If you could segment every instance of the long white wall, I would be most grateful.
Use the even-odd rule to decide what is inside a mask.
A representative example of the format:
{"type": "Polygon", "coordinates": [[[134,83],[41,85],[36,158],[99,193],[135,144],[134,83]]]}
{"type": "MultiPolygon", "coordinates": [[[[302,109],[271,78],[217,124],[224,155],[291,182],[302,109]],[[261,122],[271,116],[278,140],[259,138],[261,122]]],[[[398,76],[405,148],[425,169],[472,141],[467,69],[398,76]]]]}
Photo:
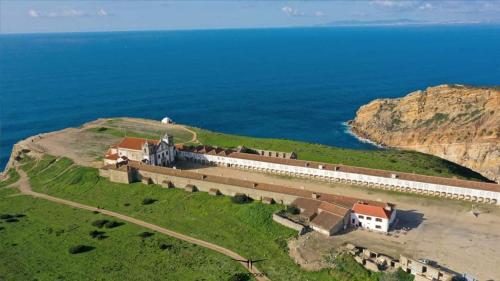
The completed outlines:
{"type": "Polygon", "coordinates": [[[259,161],[212,155],[203,154],[183,151],[178,151],[178,156],[181,158],[201,161],[204,162],[259,170],[271,172],[283,173],[301,176],[310,176],[321,179],[332,180],[341,180],[356,184],[374,185],[381,188],[398,190],[405,192],[413,192],[431,195],[444,196],[457,199],[484,202],[489,203],[500,204],[500,192],[491,191],[428,183],[405,180],[394,178],[390,178],[328,170],[319,169],[307,167],[303,167],[281,164],[259,161]]]}

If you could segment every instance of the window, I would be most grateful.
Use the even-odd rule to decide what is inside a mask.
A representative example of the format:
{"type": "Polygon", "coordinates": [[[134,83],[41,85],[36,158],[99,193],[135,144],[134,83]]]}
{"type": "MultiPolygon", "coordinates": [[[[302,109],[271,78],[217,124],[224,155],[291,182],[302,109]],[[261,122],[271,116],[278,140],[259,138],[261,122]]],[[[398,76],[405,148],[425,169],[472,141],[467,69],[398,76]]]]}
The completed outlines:
{"type": "Polygon", "coordinates": [[[375,228],[377,229],[381,229],[381,226],[380,225],[376,225],[375,228]]]}
{"type": "Polygon", "coordinates": [[[367,220],[371,220],[372,218],[368,216],[366,218],[367,220]]]}
{"type": "Polygon", "coordinates": [[[374,219],[378,222],[382,222],[382,220],[383,219],[379,218],[374,219]]]}
{"type": "Polygon", "coordinates": [[[358,219],[364,219],[364,216],[362,215],[357,216],[360,218],[358,219]]]}

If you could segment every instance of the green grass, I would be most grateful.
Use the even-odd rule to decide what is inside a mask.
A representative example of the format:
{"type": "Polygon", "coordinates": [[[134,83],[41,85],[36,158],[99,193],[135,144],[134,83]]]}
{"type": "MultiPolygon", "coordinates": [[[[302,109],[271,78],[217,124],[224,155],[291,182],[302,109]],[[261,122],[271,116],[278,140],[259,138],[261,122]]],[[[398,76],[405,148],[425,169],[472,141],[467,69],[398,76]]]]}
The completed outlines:
{"type": "Polygon", "coordinates": [[[117,137],[126,137],[124,136],[152,139],[158,139],[164,136],[165,132],[174,137],[177,143],[186,142],[192,139],[192,133],[182,129],[174,127],[170,127],[167,129],[160,127],[136,124],[136,123],[126,121],[119,118],[107,120],[101,127],[93,127],[86,130],[94,133],[105,134],[117,137]]]}
{"type": "Polygon", "coordinates": [[[181,233],[215,243],[232,250],[248,258],[257,259],[267,259],[257,264],[260,269],[273,280],[377,280],[365,270],[358,267],[348,267],[331,270],[326,269],[316,272],[308,272],[303,270],[291,260],[287,252],[286,241],[295,236],[296,232],[273,222],[271,217],[274,212],[284,207],[279,205],[266,205],[259,202],[254,202],[246,204],[233,204],[228,196],[213,197],[203,192],[189,193],[179,189],[165,189],[155,185],[145,185],[138,183],[128,185],[110,182],[106,179],[99,177],[96,169],[81,167],[74,165],[62,175],[54,179],[56,175],[53,171],[63,171],[72,164],[60,160],[53,163],[54,170],[50,167],[42,172],[35,174],[36,166],[29,171],[30,181],[36,191],[119,212],[168,228],[181,233]],[[152,198],[158,201],[148,205],[141,205],[143,198],[152,198]],[[356,276],[365,276],[358,279],[344,279],[351,275],[356,276]],[[65,163],[66,167],[58,167],[59,163],[65,163]]]}
{"type": "Polygon", "coordinates": [[[17,182],[19,179],[19,175],[16,170],[11,168],[7,172],[7,178],[4,180],[0,181],[0,188],[11,185],[13,183],[17,182]]]}
{"type": "Polygon", "coordinates": [[[127,131],[116,128],[103,126],[101,127],[96,127],[87,129],[87,131],[93,132],[96,133],[106,134],[118,137],[126,137],[124,136],[133,137],[151,139],[158,139],[163,136],[161,135],[163,134],[147,133],[140,133],[128,130],[127,131]]]}
{"type": "Polygon", "coordinates": [[[88,235],[95,229],[90,222],[99,219],[111,219],[102,215],[26,196],[8,196],[17,191],[3,188],[0,192],[0,214],[23,214],[19,221],[10,223],[0,220],[0,280],[215,280],[226,280],[235,273],[246,272],[242,266],[227,257],[212,251],[157,233],[146,239],[139,238],[138,234],[148,230],[129,223],[113,228],[103,228],[98,231],[105,231],[106,239],[99,240],[88,235]],[[95,247],[92,251],[73,255],[68,252],[69,248],[78,245],[84,245],[95,247]],[[159,249],[162,244],[168,245],[168,249],[159,249]]]}
{"type": "Polygon", "coordinates": [[[378,169],[422,174],[431,176],[454,177],[465,179],[473,180],[488,181],[483,176],[471,170],[446,160],[433,156],[417,152],[406,151],[390,149],[378,150],[360,150],[346,149],[324,145],[304,142],[280,139],[259,138],[233,135],[214,132],[202,129],[191,128],[197,132],[198,139],[202,144],[230,148],[234,148],[241,145],[252,148],[290,152],[293,151],[297,153],[299,159],[305,160],[347,165],[378,169]]]}

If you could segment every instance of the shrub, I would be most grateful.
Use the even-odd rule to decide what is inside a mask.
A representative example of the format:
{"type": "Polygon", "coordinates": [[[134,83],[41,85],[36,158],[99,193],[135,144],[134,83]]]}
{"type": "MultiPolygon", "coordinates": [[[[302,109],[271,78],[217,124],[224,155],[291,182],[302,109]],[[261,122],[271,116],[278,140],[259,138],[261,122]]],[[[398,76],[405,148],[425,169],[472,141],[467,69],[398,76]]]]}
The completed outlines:
{"type": "Polygon", "coordinates": [[[89,232],[89,234],[92,238],[96,238],[100,240],[107,238],[108,236],[105,235],[105,232],[101,231],[94,230],[94,231],[89,232]]]}
{"type": "Polygon", "coordinates": [[[159,247],[161,250],[165,250],[169,249],[168,250],[172,249],[173,245],[167,244],[162,243],[162,244],[159,245],[159,247]]]}
{"type": "Polygon", "coordinates": [[[250,280],[250,278],[249,274],[245,273],[235,273],[227,280],[232,281],[246,281],[250,280]]]}
{"type": "Polygon", "coordinates": [[[0,231],[4,230],[6,228],[4,227],[0,227],[0,231]]]}
{"type": "Polygon", "coordinates": [[[105,229],[106,228],[113,228],[123,225],[124,223],[116,221],[110,221],[104,224],[105,229]]]}
{"type": "Polygon", "coordinates": [[[130,206],[130,203],[124,203],[123,205],[126,207],[130,206]]]}
{"type": "Polygon", "coordinates": [[[288,205],[287,208],[287,212],[294,215],[300,214],[300,210],[297,206],[293,205],[288,205]]]}
{"type": "Polygon", "coordinates": [[[26,215],[24,214],[18,214],[14,215],[16,218],[26,217],[26,215]]]}
{"type": "Polygon", "coordinates": [[[145,231],[147,232],[143,232],[139,234],[139,237],[143,238],[147,238],[152,236],[155,234],[153,233],[149,232],[145,231]]]}
{"type": "Polygon", "coordinates": [[[0,219],[5,219],[3,220],[8,219],[9,219],[13,217],[12,215],[8,214],[1,214],[0,217],[0,219]]]}
{"type": "Polygon", "coordinates": [[[92,225],[96,227],[101,228],[110,221],[104,219],[102,220],[97,220],[93,222],[92,221],[92,225]]]}
{"type": "Polygon", "coordinates": [[[156,199],[149,198],[145,198],[144,200],[143,198],[142,205],[148,205],[153,203],[157,201],[156,199]]]}
{"type": "Polygon", "coordinates": [[[244,194],[236,194],[235,196],[231,198],[232,202],[237,204],[241,204],[248,203],[252,201],[252,199],[244,194]]]}
{"type": "Polygon", "coordinates": [[[71,254],[77,254],[86,252],[90,251],[94,249],[94,247],[85,245],[75,245],[77,246],[70,247],[68,251],[71,254]]]}
{"type": "Polygon", "coordinates": [[[6,219],[5,222],[11,223],[14,222],[18,222],[19,220],[15,218],[8,218],[10,219],[6,219]]]}

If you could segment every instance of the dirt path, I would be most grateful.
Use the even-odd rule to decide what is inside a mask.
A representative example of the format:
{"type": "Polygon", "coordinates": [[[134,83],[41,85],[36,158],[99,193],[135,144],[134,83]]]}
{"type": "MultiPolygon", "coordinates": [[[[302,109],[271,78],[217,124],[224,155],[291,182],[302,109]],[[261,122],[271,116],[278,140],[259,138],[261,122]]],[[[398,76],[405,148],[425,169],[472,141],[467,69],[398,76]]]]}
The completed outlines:
{"type": "MultiPolygon", "coordinates": [[[[35,192],[32,189],[26,174],[22,169],[17,169],[20,176],[20,180],[16,183],[21,193],[27,195],[61,204],[67,205],[72,207],[92,211],[98,211],[103,214],[117,218],[158,232],[208,249],[218,252],[235,260],[247,260],[247,259],[230,250],[214,244],[198,239],[178,233],[156,225],[118,213],[90,206],[67,200],[51,196],[46,194],[35,192]]],[[[248,268],[246,263],[240,261],[240,264],[242,264],[256,280],[263,281],[269,281],[255,266],[248,268]]]]}

